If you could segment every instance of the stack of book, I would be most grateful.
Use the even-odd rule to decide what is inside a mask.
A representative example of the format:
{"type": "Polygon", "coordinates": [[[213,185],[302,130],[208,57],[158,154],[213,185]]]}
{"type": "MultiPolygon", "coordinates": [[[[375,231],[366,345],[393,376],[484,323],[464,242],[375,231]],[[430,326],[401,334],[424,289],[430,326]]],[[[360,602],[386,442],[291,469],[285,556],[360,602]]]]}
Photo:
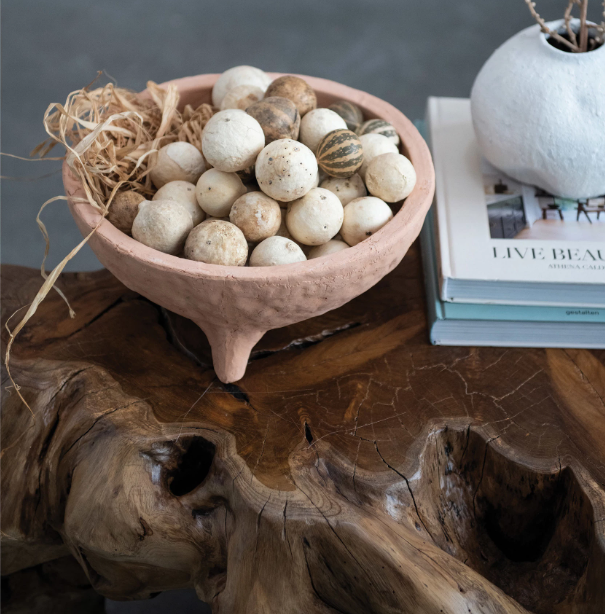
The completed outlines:
{"type": "Polygon", "coordinates": [[[605,197],[575,201],[559,198],[531,186],[523,185],[504,175],[482,158],[474,136],[469,99],[429,98],[426,123],[420,123],[432,150],[436,174],[435,203],[426,219],[421,235],[422,252],[429,311],[431,342],[441,345],[605,348],[605,197]]]}

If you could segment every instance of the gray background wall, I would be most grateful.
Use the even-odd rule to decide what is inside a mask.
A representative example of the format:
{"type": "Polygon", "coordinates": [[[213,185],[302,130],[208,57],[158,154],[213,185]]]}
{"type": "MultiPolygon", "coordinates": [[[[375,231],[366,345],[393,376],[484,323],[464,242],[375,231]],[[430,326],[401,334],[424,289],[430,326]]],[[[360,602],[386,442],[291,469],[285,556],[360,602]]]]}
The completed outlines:
{"type": "MultiPolygon", "coordinates": [[[[533,22],[522,0],[216,0],[4,0],[2,7],[2,152],[24,156],[45,137],[40,119],[50,102],[64,102],[68,93],[90,82],[98,69],[105,69],[121,86],[141,90],[149,79],[159,82],[187,75],[222,71],[237,64],[251,64],[269,71],[293,72],[329,78],[369,92],[392,103],[412,119],[423,116],[427,95],[468,96],[475,75],[497,45],[533,22]]],[[[63,193],[58,162],[27,163],[3,157],[2,175],[21,178],[2,182],[2,261],[38,268],[45,246],[34,219],[40,206],[46,199],[63,193]]],[[[51,204],[43,216],[53,241],[48,265],[54,266],[81,238],[63,201],[51,204]]],[[[176,596],[165,594],[152,601],[126,604],[109,603],[108,613],[130,613],[199,612],[206,611],[191,592],[181,592],[176,596]]],[[[87,247],[68,266],[68,270],[93,270],[101,266],[87,247]]],[[[548,20],[561,17],[566,0],[538,0],[539,10],[548,20]]],[[[597,20],[600,3],[592,0],[591,17],[597,20]]]]}

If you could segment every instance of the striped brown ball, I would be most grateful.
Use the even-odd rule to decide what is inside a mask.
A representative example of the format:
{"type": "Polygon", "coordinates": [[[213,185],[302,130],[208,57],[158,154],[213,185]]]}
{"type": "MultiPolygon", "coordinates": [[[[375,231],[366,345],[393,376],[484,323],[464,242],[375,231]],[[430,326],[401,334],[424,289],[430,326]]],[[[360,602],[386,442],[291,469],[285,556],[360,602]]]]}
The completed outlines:
{"type": "Polygon", "coordinates": [[[347,101],[341,100],[329,106],[328,108],[336,113],[343,118],[349,130],[356,132],[364,121],[363,113],[357,105],[347,101]]]}
{"type": "Polygon", "coordinates": [[[273,96],[266,98],[253,104],[246,109],[246,112],[259,122],[265,135],[265,145],[277,140],[285,138],[296,140],[298,139],[300,124],[300,115],[295,104],[290,100],[284,97],[273,96]]]}
{"type": "Polygon", "coordinates": [[[291,75],[285,75],[274,80],[269,86],[265,94],[265,99],[269,97],[283,97],[293,101],[299,112],[301,117],[317,107],[317,100],[316,95],[312,88],[302,78],[291,75]]]}
{"type": "Polygon", "coordinates": [[[400,139],[394,127],[389,123],[381,119],[371,119],[362,124],[357,131],[358,136],[373,133],[383,135],[396,145],[399,145],[400,139]]]}
{"type": "Polygon", "coordinates": [[[360,168],[363,162],[363,147],[358,137],[354,132],[344,129],[338,129],[330,132],[322,139],[318,147],[316,155],[319,167],[332,177],[350,177],[360,168]]]}

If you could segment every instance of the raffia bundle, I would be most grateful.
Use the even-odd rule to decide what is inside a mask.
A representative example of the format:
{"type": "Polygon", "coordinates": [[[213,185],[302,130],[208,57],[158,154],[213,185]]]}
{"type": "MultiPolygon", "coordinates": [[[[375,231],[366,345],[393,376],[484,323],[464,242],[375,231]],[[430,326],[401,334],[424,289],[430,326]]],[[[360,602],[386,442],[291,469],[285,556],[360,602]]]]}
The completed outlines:
{"type": "MultiPolygon", "coordinates": [[[[174,84],[165,89],[150,81],[145,92],[141,94],[110,84],[90,90],[91,85],[70,93],[64,105],[52,103],[45,112],[43,122],[49,137],[31,153],[44,158],[58,143],[66,148],[65,161],[83,186],[87,202],[103,214],[99,224],[47,275],[44,264],[50,248],[49,236],[40,216],[47,205],[58,200],[68,200],[64,195],[51,198],[42,205],[37,217],[37,222],[46,242],[45,254],[41,266],[41,273],[45,281],[21,321],[12,331],[6,326],[10,336],[5,361],[8,374],[15,389],[24,403],[29,408],[10,372],[10,352],[16,336],[34,314],[67,264],[87,242],[107,215],[116,194],[121,189],[134,190],[149,198],[154,192],[149,174],[155,163],[157,152],[162,146],[178,140],[190,142],[201,151],[201,136],[203,128],[214,112],[210,105],[204,104],[195,109],[188,104],[182,113],[178,112],[179,92],[174,84]]],[[[75,315],[63,293],[55,288],[68,305],[71,318],[75,315]]]]}

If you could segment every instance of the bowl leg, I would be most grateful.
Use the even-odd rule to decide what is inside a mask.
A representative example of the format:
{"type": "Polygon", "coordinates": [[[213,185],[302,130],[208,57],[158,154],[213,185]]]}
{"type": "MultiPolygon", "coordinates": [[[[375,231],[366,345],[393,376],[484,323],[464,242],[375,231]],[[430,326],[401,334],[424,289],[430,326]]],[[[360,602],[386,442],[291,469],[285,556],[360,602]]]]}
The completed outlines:
{"type": "Polygon", "coordinates": [[[253,347],[264,335],[265,331],[251,330],[234,330],[216,327],[210,328],[206,322],[203,326],[198,323],[206,335],[211,346],[214,370],[222,383],[229,383],[237,381],[244,376],[251,351],[253,347]]]}

